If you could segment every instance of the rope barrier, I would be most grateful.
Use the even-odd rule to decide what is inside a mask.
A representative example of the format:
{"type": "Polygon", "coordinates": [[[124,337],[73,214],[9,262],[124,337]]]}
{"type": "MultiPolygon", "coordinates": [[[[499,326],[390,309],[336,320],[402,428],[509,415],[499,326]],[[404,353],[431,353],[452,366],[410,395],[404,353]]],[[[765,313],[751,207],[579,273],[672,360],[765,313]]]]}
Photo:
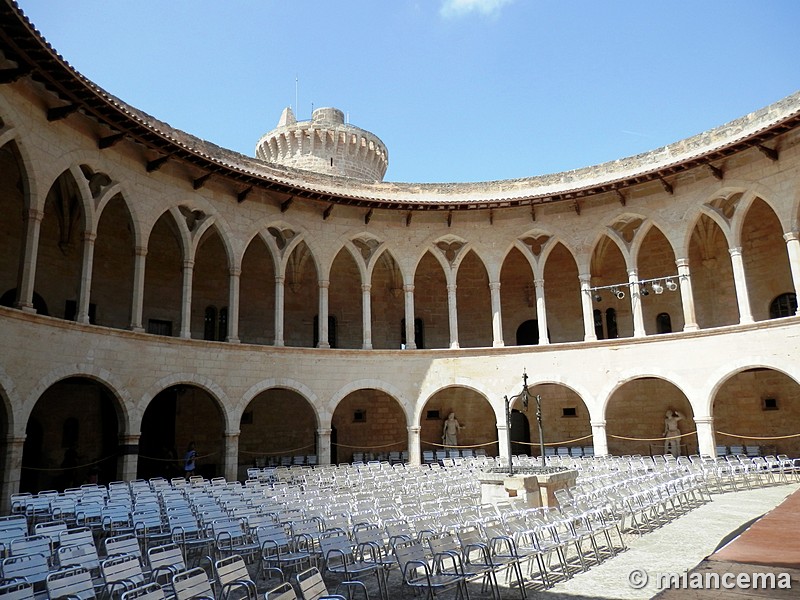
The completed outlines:
{"type": "Polygon", "coordinates": [[[663,441],[671,439],[676,439],[696,434],[696,431],[692,431],[684,434],[677,435],[664,437],[650,438],[639,438],[627,437],[615,435],[607,434],[607,437],[631,441],[663,441]]]}
{"type": "Polygon", "coordinates": [[[481,447],[492,445],[499,442],[495,441],[482,444],[464,445],[448,445],[433,443],[435,442],[422,441],[421,444],[425,444],[431,446],[445,448],[458,448],[465,449],[481,447]]]}
{"type": "MultiPolygon", "coordinates": [[[[581,441],[592,438],[594,434],[590,434],[585,436],[573,439],[556,442],[546,442],[542,444],[545,446],[558,446],[567,445],[576,442],[581,441]]],[[[538,442],[521,442],[512,440],[512,443],[517,444],[530,446],[537,447],[541,444],[538,442]]]]}
{"type": "Polygon", "coordinates": [[[356,449],[377,449],[390,447],[399,445],[407,443],[404,441],[400,441],[382,445],[359,446],[342,444],[340,443],[332,443],[331,445],[343,448],[356,449]]]}
{"type": "Polygon", "coordinates": [[[23,465],[21,468],[26,470],[48,472],[56,472],[71,471],[96,465],[105,461],[116,457],[116,455],[110,455],[92,462],[69,467],[53,467],[49,468],[39,467],[32,467],[23,465]]]}
{"type": "MultiPolygon", "coordinates": [[[[184,458],[169,458],[153,457],[145,455],[139,454],[137,458],[143,458],[149,460],[161,462],[184,462],[184,458]]],[[[203,459],[208,457],[217,455],[219,452],[213,452],[203,455],[199,455],[195,456],[195,460],[203,459]]]]}
{"type": "Polygon", "coordinates": [[[793,438],[800,437],[800,433],[782,436],[760,436],[762,437],[740,435],[728,433],[720,431],[716,431],[716,433],[722,435],[730,437],[743,439],[754,440],[771,440],[788,439],[793,438]]]}
{"type": "Polygon", "coordinates": [[[292,454],[300,450],[303,450],[314,447],[314,444],[307,444],[301,447],[291,449],[272,452],[253,452],[240,450],[238,454],[246,454],[258,456],[263,456],[270,455],[274,456],[287,455],[292,454]]]}

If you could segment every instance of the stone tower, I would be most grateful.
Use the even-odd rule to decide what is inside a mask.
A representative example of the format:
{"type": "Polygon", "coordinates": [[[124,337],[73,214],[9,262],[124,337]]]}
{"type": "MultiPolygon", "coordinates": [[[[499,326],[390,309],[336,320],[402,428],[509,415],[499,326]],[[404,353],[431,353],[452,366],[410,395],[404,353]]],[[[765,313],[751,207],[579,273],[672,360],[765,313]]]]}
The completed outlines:
{"type": "Polygon", "coordinates": [[[276,128],[264,135],[256,145],[256,157],[266,161],[318,173],[342,176],[368,181],[382,181],[388,165],[388,152],[382,141],[372,133],[345,123],[343,111],[328,107],[314,110],[310,121],[297,121],[291,108],[286,107],[283,112],[276,128]]]}

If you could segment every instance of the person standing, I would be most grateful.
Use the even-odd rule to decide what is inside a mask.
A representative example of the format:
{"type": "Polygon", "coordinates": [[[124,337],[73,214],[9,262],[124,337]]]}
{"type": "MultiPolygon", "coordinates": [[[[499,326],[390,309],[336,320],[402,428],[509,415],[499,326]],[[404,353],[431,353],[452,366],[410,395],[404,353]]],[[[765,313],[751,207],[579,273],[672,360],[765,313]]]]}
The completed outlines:
{"type": "Polygon", "coordinates": [[[187,479],[194,475],[196,467],[196,457],[197,455],[194,442],[190,442],[187,448],[184,461],[184,472],[187,479]]]}

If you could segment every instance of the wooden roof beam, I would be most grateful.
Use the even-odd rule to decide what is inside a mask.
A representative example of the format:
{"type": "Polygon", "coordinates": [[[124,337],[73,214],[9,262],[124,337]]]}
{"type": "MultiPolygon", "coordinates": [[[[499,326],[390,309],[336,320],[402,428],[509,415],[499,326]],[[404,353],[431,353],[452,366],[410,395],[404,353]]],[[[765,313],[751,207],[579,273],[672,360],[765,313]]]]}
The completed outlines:
{"type": "Polygon", "coordinates": [[[99,138],[98,143],[98,149],[106,149],[111,147],[120,141],[125,137],[125,133],[120,132],[99,138]]]}
{"type": "Polygon", "coordinates": [[[323,220],[327,220],[330,216],[334,208],[335,204],[333,203],[332,203],[328,205],[328,206],[323,212],[323,220]]]}
{"type": "Polygon", "coordinates": [[[716,179],[721,181],[722,180],[724,176],[724,172],[720,168],[716,167],[710,163],[706,163],[708,164],[706,165],[711,172],[711,173],[716,179]]]}
{"type": "Polygon", "coordinates": [[[5,84],[12,83],[23,77],[29,75],[33,69],[29,66],[19,66],[14,68],[0,69],[0,84],[5,84]]]}
{"type": "Polygon", "coordinates": [[[659,177],[658,179],[665,191],[671,195],[674,194],[674,189],[672,185],[662,178],[659,177]]]}
{"type": "Polygon", "coordinates": [[[171,155],[164,155],[164,156],[148,161],[146,165],[146,169],[148,173],[153,172],[161,168],[169,159],[171,155]]]}
{"type": "Polygon", "coordinates": [[[287,211],[293,202],[294,198],[295,197],[291,196],[288,199],[281,203],[280,208],[281,213],[283,213],[287,211]]]}
{"type": "Polygon", "coordinates": [[[244,202],[247,197],[253,189],[253,187],[251,186],[237,193],[237,200],[239,203],[244,202]]]}
{"type": "Polygon", "coordinates": [[[47,119],[51,122],[65,118],[78,110],[80,105],[76,104],[68,104],[66,105],[48,108],[47,113],[47,119]]]}
{"type": "Polygon", "coordinates": [[[210,177],[213,174],[209,172],[197,178],[192,181],[193,189],[197,190],[203,187],[210,177]]]}
{"type": "Polygon", "coordinates": [[[778,152],[775,148],[770,148],[760,143],[755,145],[764,155],[774,162],[779,160],[778,152]]]}

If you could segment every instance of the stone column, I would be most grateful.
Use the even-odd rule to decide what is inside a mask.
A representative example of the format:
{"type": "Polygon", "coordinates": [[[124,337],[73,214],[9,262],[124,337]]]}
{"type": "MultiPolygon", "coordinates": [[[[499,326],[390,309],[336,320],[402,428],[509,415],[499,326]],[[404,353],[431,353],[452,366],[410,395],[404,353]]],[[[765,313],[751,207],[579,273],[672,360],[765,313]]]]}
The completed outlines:
{"type": "MultiPolygon", "coordinates": [[[[795,291],[796,297],[800,298],[800,241],[797,231],[792,231],[783,236],[786,242],[794,291],[795,291]]],[[[795,314],[800,315],[800,303],[795,314]]]]}
{"type": "Polygon", "coordinates": [[[117,469],[117,475],[121,481],[131,481],[137,479],[140,434],[121,434],[119,438],[117,469]]]}
{"type": "Polygon", "coordinates": [[[371,332],[371,284],[362,284],[362,311],[363,349],[368,350],[372,349],[371,332]]]}
{"type": "Polygon", "coordinates": [[[275,278],[275,328],[274,346],[281,347],[285,345],[284,336],[284,313],[285,277],[278,274],[275,278]]]}
{"type": "Polygon", "coordinates": [[[193,270],[194,261],[190,259],[185,259],[183,263],[182,305],[181,310],[181,328],[180,337],[186,339],[191,339],[191,324],[192,292],[193,270]]]}
{"type": "Polygon", "coordinates": [[[2,514],[10,514],[10,496],[20,491],[21,470],[25,438],[25,436],[20,436],[8,435],[5,440],[5,453],[2,473],[2,480],[0,480],[0,492],[2,500],[0,503],[0,510],[2,510],[2,514]]]}
{"type": "Polygon", "coordinates": [[[459,349],[458,332],[457,301],[456,291],[457,287],[456,284],[447,284],[448,300],[449,327],[450,335],[450,349],[459,349]]]}
{"type": "Polygon", "coordinates": [[[716,457],[716,443],[714,427],[714,418],[711,416],[694,416],[694,422],[696,427],[698,446],[698,453],[701,455],[716,457]]]}
{"type": "Polygon", "coordinates": [[[735,287],[740,318],[740,324],[754,323],[751,311],[744,267],[742,257],[742,251],[741,247],[729,248],[732,263],[735,287]]]}
{"type": "Polygon", "coordinates": [[[699,327],[696,321],[695,306],[691,281],[691,276],[688,258],[683,258],[676,261],[678,272],[678,280],[680,288],[684,320],[684,331],[697,331],[699,327]]]}
{"type": "Polygon", "coordinates": [[[28,209],[25,214],[25,228],[23,244],[24,250],[20,258],[18,277],[18,282],[17,300],[15,306],[26,312],[35,313],[35,309],[33,305],[33,300],[41,223],[45,213],[36,209],[28,209]]]}
{"type": "Polygon", "coordinates": [[[581,301],[584,324],[585,337],[584,338],[585,341],[596,341],[597,338],[594,327],[594,318],[592,301],[591,282],[591,274],[584,273],[579,275],[581,290],[581,301]]]}
{"type": "Polygon", "coordinates": [[[407,426],[408,434],[408,446],[409,464],[415,466],[421,465],[422,459],[420,434],[421,430],[421,426],[407,426]]]}
{"type": "Polygon", "coordinates": [[[509,437],[510,433],[507,425],[505,422],[497,424],[499,451],[498,457],[506,460],[510,460],[509,451],[509,437]]]}
{"type": "Polygon", "coordinates": [[[226,341],[232,343],[240,343],[238,335],[239,315],[240,289],[240,282],[241,268],[231,268],[229,272],[229,297],[228,320],[228,332],[226,337],[226,341]]]}
{"type": "Polygon", "coordinates": [[[606,430],[606,420],[598,420],[596,421],[591,421],[590,423],[592,430],[594,454],[597,456],[604,456],[608,454],[608,448],[606,430]]]}
{"type": "Polygon", "coordinates": [[[142,321],[143,311],[145,274],[147,247],[139,246],[135,246],[133,285],[131,304],[131,320],[130,329],[135,332],[145,332],[142,321]]]}
{"type": "Polygon", "coordinates": [[[549,344],[549,339],[546,308],[544,288],[544,279],[534,279],[535,290],[537,311],[537,319],[539,338],[539,345],[545,345],[549,344]]]}
{"type": "Polygon", "coordinates": [[[504,345],[502,322],[502,315],[500,289],[501,285],[500,282],[490,282],[489,285],[491,301],[492,322],[493,340],[493,347],[503,347],[504,345]]]}
{"type": "Polygon", "coordinates": [[[76,322],[87,324],[89,323],[89,308],[91,291],[94,251],[96,236],[94,232],[85,231],[83,234],[83,253],[81,277],[77,310],[76,322]]]}
{"type": "Polygon", "coordinates": [[[321,428],[316,430],[317,436],[317,461],[319,465],[331,465],[331,438],[332,428],[321,428]]]}
{"type": "Polygon", "coordinates": [[[328,321],[329,299],[329,292],[330,280],[320,280],[318,284],[319,286],[319,299],[318,322],[318,348],[330,348],[329,339],[328,321]]]}
{"type": "Polygon", "coordinates": [[[403,287],[405,303],[405,315],[406,349],[416,349],[415,330],[414,296],[414,285],[404,285],[403,287]]]}
{"type": "Polygon", "coordinates": [[[638,279],[638,269],[632,269],[628,271],[629,282],[628,291],[630,295],[630,300],[632,309],[633,323],[633,337],[644,337],[646,334],[642,306],[641,291],[638,279]]]}
{"type": "Polygon", "coordinates": [[[232,432],[225,432],[224,436],[223,475],[227,481],[234,481],[238,479],[238,464],[239,442],[240,431],[232,432]]]}

